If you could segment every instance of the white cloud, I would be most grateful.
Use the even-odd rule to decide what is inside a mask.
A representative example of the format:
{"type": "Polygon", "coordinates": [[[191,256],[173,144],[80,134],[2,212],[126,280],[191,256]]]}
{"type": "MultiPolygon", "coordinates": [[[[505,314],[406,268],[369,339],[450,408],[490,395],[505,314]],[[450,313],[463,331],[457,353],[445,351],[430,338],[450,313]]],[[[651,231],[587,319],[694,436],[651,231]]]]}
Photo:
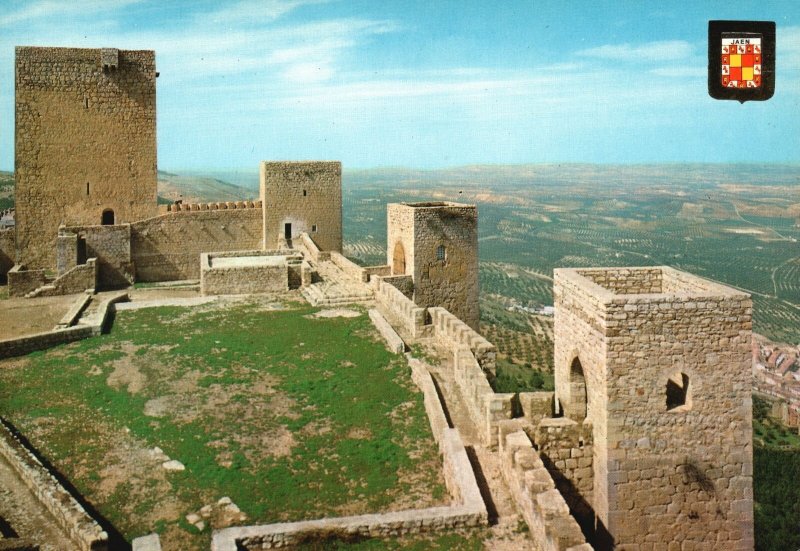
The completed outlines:
{"type": "Polygon", "coordinates": [[[676,66],[669,66],[656,68],[649,71],[649,73],[660,76],[672,78],[699,78],[706,77],[708,73],[708,70],[706,66],[691,65],[678,65],[676,66]]]}
{"type": "Polygon", "coordinates": [[[51,20],[75,16],[89,16],[97,13],[114,11],[138,3],[143,0],[83,0],[76,2],[47,0],[32,3],[23,5],[17,9],[0,14],[0,28],[27,22],[47,19],[51,20]]]}
{"type": "Polygon", "coordinates": [[[260,23],[274,21],[302,6],[325,3],[329,0],[244,0],[213,11],[196,14],[194,18],[197,23],[223,25],[238,23],[260,23]]]}
{"type": "Polygon", "coordinates": [[[659,41],[636,45],[627,44],[613,45],[606,45],[578,51],[576,55],[615,61],[624,61],[628,62],[643,61],[647,62],[685,59],[694,56],[694,48],[689,42],[679,40],[659,41]]]}
{"type": "Polygon", "coordinates": [[[305,63],[300,63],[289,66],[283,73],[284,78],[291,83],[304,84],[321,82],[329,79],[333,74],[333,69],[329,66],[325,64],[305,63]]]}

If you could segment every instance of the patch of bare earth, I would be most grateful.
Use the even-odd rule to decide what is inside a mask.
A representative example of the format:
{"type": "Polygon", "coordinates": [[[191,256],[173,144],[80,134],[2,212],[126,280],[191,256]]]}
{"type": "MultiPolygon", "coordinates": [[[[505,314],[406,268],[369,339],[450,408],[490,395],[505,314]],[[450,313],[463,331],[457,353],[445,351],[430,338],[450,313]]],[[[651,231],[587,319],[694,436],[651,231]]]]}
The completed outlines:
{"type": "Polygon", "coordinates": [[[306,317],[321,318],[329,318],[338,317],[351,318],[361,316],[361,312],[355,310],[349,309],[339,308],[337,309],[325,309],[306,317]]]}
{"type": "Polygon", "coordinates": [[[75,301],[83,297],[83,293],[70,295],[51,297],[41,297],[32,299],[22,298],[9,298],[4,300],[0,309],[0,340],[10,339],[52,330],[55,326],[67,312],[75,301]]]}

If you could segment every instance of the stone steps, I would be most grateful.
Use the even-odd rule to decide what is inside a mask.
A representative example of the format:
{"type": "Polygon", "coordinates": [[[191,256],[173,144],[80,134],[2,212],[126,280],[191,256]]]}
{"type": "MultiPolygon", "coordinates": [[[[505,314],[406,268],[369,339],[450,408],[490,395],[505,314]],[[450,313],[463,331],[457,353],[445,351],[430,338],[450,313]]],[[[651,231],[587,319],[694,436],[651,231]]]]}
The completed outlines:
{"type": "Polygon", "coordinates": [[[355,282],[345,276],[341,269],[330,261],[319,262],[315,267],[321,281],[300,289],[303,295],[313,306],[328,306],[370,302],[374,301],[374,295],[371,287],[365,284],[355,282]]]}
{"type": "Polygon", "coordinates": [[[55,291],[56,287],[52,284],[46,284],[26,294],[24,298],[35,298],[40,296],[44,293],[49,293],[47,292],[55,291]]]}

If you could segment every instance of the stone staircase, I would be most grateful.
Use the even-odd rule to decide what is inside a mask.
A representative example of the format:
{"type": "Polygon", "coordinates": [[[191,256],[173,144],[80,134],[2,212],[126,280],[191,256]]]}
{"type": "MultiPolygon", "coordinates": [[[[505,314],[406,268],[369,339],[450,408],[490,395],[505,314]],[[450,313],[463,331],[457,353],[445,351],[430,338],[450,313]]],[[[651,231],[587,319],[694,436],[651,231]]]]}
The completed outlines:
{"type": "Polygon", "coordinates": [[[320,279],[300,291],[310,304],[317,306],[330,306],[357,303],[374,302],[374,295],[371,287],[367,284],[348,278],[340,268],[330,261],[316,263],[315,268],[320,279]]]}

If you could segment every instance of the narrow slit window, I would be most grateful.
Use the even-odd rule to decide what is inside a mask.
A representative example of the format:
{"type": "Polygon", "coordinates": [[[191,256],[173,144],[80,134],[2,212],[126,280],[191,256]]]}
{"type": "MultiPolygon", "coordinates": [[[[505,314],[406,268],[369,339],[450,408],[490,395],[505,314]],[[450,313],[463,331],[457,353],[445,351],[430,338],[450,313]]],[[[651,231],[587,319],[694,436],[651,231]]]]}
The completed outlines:
{"type": "Polygon", "coordinates": [[[89,100],[88,96],[85,96],[84,99],[84,108],[87,109],[88,109],[89,105],[89,100]]]}
{"type": "Polygon", "coordinates": [[[303,191],[303,195],[304,197],[307,196],[307,190],[304,189],[303,191]]]}
{"type": "Polygon", "coordinates": [[[90,186],[89,182],[86,182],[86,195],[88,196],[90,193],[90,186]]]}
{"type": "Polygon", "coordinates": [[[317,225],[312,225],[312,233],[316,233],[317,231],[317,225]]]}

